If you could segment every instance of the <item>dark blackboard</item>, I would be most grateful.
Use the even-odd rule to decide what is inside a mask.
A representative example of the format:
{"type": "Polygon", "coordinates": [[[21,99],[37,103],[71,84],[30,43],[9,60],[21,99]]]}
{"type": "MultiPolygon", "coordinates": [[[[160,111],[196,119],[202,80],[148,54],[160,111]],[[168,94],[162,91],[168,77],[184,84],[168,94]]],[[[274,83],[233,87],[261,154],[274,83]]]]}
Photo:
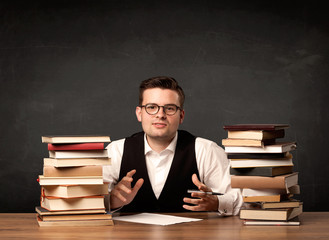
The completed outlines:
{"type": "Polygon", "coordinates": [[[36,180],[42,172],[43,158],[47,156],[46,145],[41,143],[41,136],[51,134],[99,134],[110,135],[112,140],[120,139],[142,129],[134,116],[135,107],[138,103],[138,88],[140,81],[153,76],[166,75],[176,78],[186,91],[186,118],[181,128],[220,144],[226,133],[221,127],[226,124],[247,123],[287,123],[291,126],[286,132],[286,139],[296,141],[299,149],[294,151],[295,171],[300,172],[301,199],[304,203],[304,211],[328,211],[329,182],[327,176],[329,172],[327,138],[329,134],[328,53],[328,23],[324,9],[315,1],[300,2],[256,1],[176,1],[119,1],[0,1],[0,164],[1,189],[0,212],[34,212],[34,207],[39,204],[40,188],[36,180]]]}

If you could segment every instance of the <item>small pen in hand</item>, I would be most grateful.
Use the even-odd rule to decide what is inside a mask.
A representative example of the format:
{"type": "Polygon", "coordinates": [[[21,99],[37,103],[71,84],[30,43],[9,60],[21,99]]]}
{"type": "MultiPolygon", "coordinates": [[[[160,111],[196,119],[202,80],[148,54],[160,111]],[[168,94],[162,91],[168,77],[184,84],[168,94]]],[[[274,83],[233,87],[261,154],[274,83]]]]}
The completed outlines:
{"type": "Polygon", "coordinates": [[[207,192],[196,190],[190,190],[190,189],[186,191],[189,193],[202,193],[210,195],[225,195],[223,193],[211,192],[207,192]]]}

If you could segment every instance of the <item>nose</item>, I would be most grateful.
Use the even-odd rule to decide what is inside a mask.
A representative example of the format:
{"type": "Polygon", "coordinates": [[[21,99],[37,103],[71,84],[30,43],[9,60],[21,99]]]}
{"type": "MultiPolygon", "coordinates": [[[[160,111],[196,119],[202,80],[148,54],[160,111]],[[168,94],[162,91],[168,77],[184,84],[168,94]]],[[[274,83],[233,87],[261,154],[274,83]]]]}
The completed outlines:
{"type": "Polygon", "coordinates": [[[165,110],[164,106],[159,106],[159,110],[157,114],[157,117],[161,118],[165,118],[166,116],[165,110]]]}

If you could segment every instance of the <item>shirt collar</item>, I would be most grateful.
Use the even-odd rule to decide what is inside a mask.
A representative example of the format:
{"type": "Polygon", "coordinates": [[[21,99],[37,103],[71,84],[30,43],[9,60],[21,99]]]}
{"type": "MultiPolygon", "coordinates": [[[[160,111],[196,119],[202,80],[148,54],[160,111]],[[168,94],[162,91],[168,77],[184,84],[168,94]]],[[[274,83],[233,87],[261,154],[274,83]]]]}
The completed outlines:
{"type": "MultiPolygon", "coordinates": [[[[178,135],[176,130],[176,134],[175,136],[171,142],[167,147],[167,148],[162,151],[163,152],[167,150],[168,150],[174,153],[176,148],[178,135]]],[[[154,152],[152,148],[149,145],[146,138],[146,134],[144,134],[144,147],[145,145],[144,149],[145,155],[149,153],[150,152],[154,152]]]]}

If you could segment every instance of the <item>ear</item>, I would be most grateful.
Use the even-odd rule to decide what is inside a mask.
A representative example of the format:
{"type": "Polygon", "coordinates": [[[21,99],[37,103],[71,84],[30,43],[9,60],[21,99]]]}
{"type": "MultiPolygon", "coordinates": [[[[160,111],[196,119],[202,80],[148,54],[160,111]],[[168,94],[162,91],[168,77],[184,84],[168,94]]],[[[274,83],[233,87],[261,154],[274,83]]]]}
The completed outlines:
{"type": "Polygon", "coordinates": [[[141,120],[142,108],[138,106],[137,105],[136,109],[135,113],[136,111],[136,116],[138,121],[141,122],[141,120]]]}
{"type": "Polygon", "coordinates": [[[182,110],[180,112],[180,124],[182,124],[185,116],[185,112],[186,111],[182,110]]]}

